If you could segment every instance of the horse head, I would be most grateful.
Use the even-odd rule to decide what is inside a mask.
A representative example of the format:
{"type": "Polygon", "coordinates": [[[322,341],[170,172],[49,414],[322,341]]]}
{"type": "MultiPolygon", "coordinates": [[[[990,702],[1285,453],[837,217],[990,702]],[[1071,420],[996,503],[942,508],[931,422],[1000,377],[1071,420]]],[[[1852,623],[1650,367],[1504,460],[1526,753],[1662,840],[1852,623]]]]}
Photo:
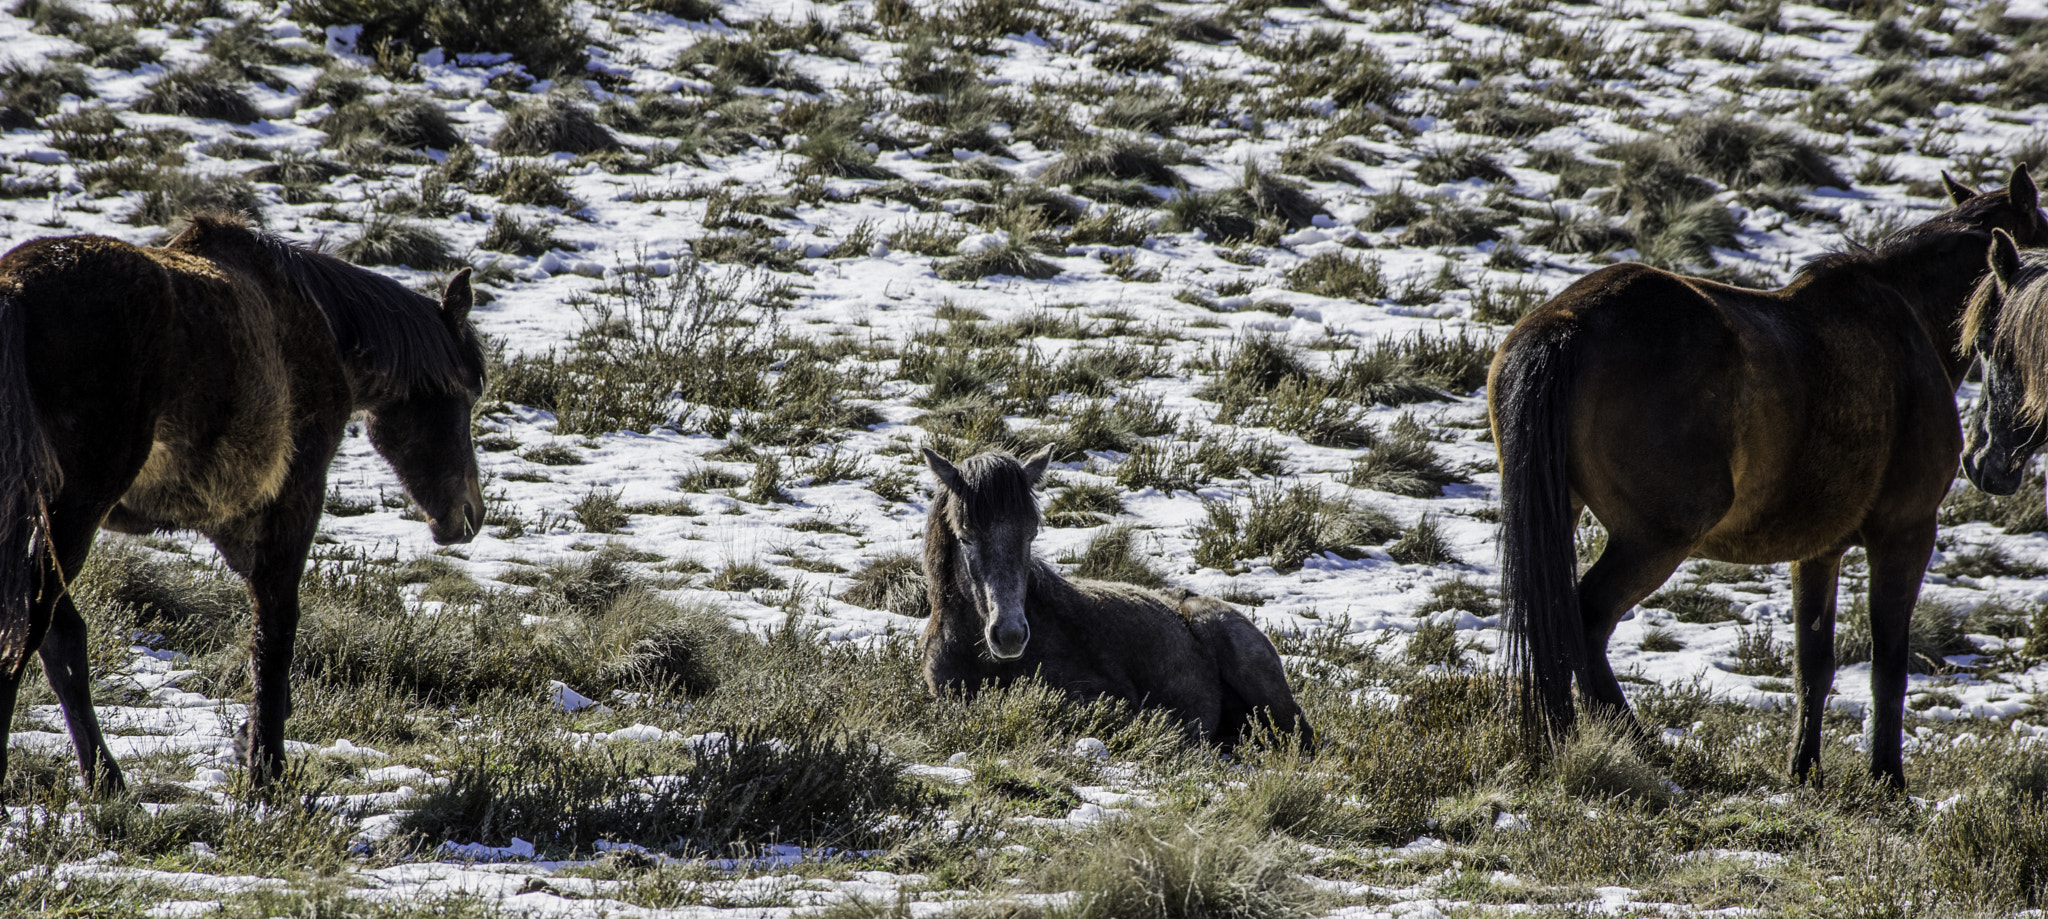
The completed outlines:
{"type": "Polygon", "coordinates": [[[2048,286],[2040,280],[2048,264],[2035,259],[2024,267],[2014,239],[2001,231],[1994,232],[1989,274],[1974,296],[1966,322],[1973,335],[1966,345],[1974,349],[1982,364],[1982,384],[1979,397],[1969,412],[1963,466],[1966,476],[1978,488],[1993,495],[2009,495],[2018,490],[2031,457],[2048,439],[2048,428],[2041,409],[2048,400],[2048,393],[2030,394],[2030,379],[2042,376],[2040,362],[2048,359],[2048,342],[2030,331],[2048,332],[2048,316],[2035,317],[2048,303],[2048,286]]]}
{"type": "Polygon", "coordinates": [[[391,465],[407,492],[428,516],[430,530],[437,544],[468,543],[480,530],[485,512],[471,432],[471,410],[484,389],[483,350],[467,318],[473,303],[470,269],[464,268],[446,286],[439,309],[440,326],[453,340],[461,363],[460,386],[420,385],[392,394],[366,411],[370,441],[391,465]]]}
{"type": "Polygon", "coordinates": [[[1034,563],[1031,548],[1041,519],[1033,492],[1048,465],[1053,450],[1049,446],[1022,462],[1005,453],[982,453],[955,466],[928,448],[923,455],[941,485],[941,493],[933,508],[933,535],[951,535],[951,562],[960,579],[959,586],[978,617],[986,650],[998,661],[1021,658],[1031,635],[1024,604],[1034,563]]]}

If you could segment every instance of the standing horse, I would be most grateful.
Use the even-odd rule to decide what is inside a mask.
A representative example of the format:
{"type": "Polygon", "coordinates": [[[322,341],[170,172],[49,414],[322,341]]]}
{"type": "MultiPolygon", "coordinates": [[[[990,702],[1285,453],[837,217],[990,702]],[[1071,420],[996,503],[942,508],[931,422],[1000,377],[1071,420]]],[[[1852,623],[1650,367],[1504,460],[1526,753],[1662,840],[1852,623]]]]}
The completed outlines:
{"type": "Polygon", "coordinates": [[[238,744],[259,783],[277,777],[284,761],[283,724],[290,711],[288,682],[303,568],[323,507],[326,474],[353,411],[366,410],[369,436],[426,514],[437,543],[465,542],[476,533],[483,511],[468,416],[483,384],[484,354],[467,320],[472,300],[467,269],[450,282],[440,306],[394,281],[257,231],[230,217],[202,214],[161,249],[92,236],[35,239],[0,257],[0,774],[4,774],[6,732],[29,655],[38,651],[63,710],[87,782],[103,790],[123,784],[91,704],[85,625],[68,591],[100,528],[132,533],[191,528],[212,539],[228,566],[248,583],[254,606],[252,711],[238,744]]]}
{"type": "Polygon", "coordinates": [[[1519,672],[1524,726],[1532,741],[1567,730],[1573,721],[1572,679],[1590,705],[1628,717],[1628,704],[1606,658],[1606,644],[1622,616],[1693,556],[1750,564],[1792,561],[1800,719],[1789,768],[1804,779],[1819,762],[1821,717],[1832,681],[1837,572],[1844,550],[1859,544],[1868,550],[1873,648],[1870,771],[1880,780],[1903,787],[1901,724],[1907,665],[1907,628],[1936,532],[1936,510],[1953,478],[1961,442],[1954,396],[1968,361],[1957,353],[1958,320],[1983,268],[1995,228],[2035,246],[2048,242],[2036,187],[2022,166],[2006,189],[1980,194],[1948,181],[1954,208],[1867,249],[1817,257],[1784,289],[1756,292],[1634,264],[1610,266],[1582,278],[1517,324],[1504,340],[1490,371],[1489,406],[1502,476],[1502,573],[1510,661],[1519,672]],[[1577,578],[1573,534],[1583,508],[1607,528],[1608,546],[1582,580],[1577,578]]]}
{"type": "Polygon", "coordinates": [[[1023,463],[1004,453],[981,454],[954,465],[927,448],[923,454],[941,484],[928,517],[924,561],[932,612],[923,637],[925,679],[934,693],[956,688],[971,693],[985,683],[1004,685],[1033,676],[1080,698],[1118,698],[1135,707],[1163,709],[1178,721],[1190,739],[1228,749],[1263,725],[1299,737],[1303,748],[1313,748],[1314,734],[1291,693],[1277,652],[1259,629],[1231,604],[1197,595],[1176,599],[1132,585],[1068,580],[1030,552],[1041,519],[1033,492],[1053,453],[1050,446],[1023,463]]]}
{"type": "Polygon", "coordinates": [[[1970,412],[1963,466],[1966,475],[1975,486],[1992,495],[2011,495],[2020,488],[2030,459],[2048,438],[2048,253],[2019,253],[2012,239],[1999,232],[1990,255],[1991,274],[1975,293],[1965,317],[1962,344],[1971,348],[1982,363],[1980,395],[1970,412]]]}

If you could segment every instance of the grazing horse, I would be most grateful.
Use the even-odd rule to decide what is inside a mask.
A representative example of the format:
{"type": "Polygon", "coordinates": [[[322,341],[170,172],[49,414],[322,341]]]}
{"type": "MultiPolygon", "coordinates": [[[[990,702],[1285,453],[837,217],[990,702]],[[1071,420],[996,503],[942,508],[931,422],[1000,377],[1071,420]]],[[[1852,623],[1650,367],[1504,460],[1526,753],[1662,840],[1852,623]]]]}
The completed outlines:
{"type": "Polygon", "coordinates": [[[1952,209],[1866,249],[1818,257],[1779,291],[1747,290],[1632,263],[1607,267],[1582,278],[1526,317],[1505,337],[1489,373],[1489,406],[1502,476],[1502,574],[1509,658],[1520,680],[1524,729],[1533,745],[1563,734],[1573,721],[1572,679],[1589,705],[1628,717],[1628,705],[1606,657],[1606,644],[1623,615],[1693,556],[1750,564],[1792,561],[1800,713],[1789,769],[1805,779],[1819,762],[1821,718],[1834,673],[1833,635],[1839,561],[1856,544],[1868,550],[1873,648],[1870,771],[1881,781],[1904,787],[1901,729],[1909,619],[1936,533],[1936,511],[1953,478],[1961,443],[1954,393],[1969,363],[1956,349],[1960,318],[1998,228],[2033,246],[2048,242],[2036,187],[2022,166],[2005,189],[1979,194],[1948,180],[1952,209]],[[1583,579],[1578,578],[1572,535],[1583,509],[1606,527],[1609,543],[1583,579]]]}
{"type": "Polygon", "coordinates": [[[1990,255],[1991,274],[1975,293],[1965,317],[1962,345],[1972,349],[1982,363],[1980,395],[1969,414],[1963,469],[1973,485],[1992,495],[2011,495],[2020,488],[2030,459],[2048,438],[2048,253],[2019,253],[2012,239],[1999,232],[1990,255]]]}
{"type": "Polygon", "coordinates": [[[466,542],[481,525],[483,505],[470,433],[470,410],[483,385],[484,355],[467,319],[472,300],[467,269],[454,277],[439,305],[382,276],[256,230],[227,215],[199,215],[161,249],[94,236],[34,239],[0,257],[0,774],[4,774],[6,732],[29,655],[38,652],[61,705],[88,784],[104,790],[123,785],[91,705],[85,625],[68,589],[101,527],[128,534],[186,528],[206,535],[249,588],[254,607],[252,712],[237,744],[259,783],[281,773],[300,579],[323,507],[326,474],[353,411],[365,410],[369,437],[426,515],[437,543],[466,542]]]}
{"type": "Polygon", "coordinates": [[[1279,656],[1265,635],[1233,605],[1199,595],[1174,598],[1132,585],[1069,580],[1030,552],[1041,518],[1033,492],[1053,453],[1049,446],[1023,463],[1006,453],[984,453],[954,465],[928,449],[923,454],[940,483],[927,523],[924,564],[932,612],[923,637],[924,673],[933,693],[954,689],[972,693],[985,683],[1004,685],[1033,676],[1078,698],[1120,698],[1134,707],[1166,710],[1191,739],[1230,750],[1242,738],[1264,726],[1299,737],[1303,748],[1313,748],[1314,734],[1289,688],[1279,656]]]}

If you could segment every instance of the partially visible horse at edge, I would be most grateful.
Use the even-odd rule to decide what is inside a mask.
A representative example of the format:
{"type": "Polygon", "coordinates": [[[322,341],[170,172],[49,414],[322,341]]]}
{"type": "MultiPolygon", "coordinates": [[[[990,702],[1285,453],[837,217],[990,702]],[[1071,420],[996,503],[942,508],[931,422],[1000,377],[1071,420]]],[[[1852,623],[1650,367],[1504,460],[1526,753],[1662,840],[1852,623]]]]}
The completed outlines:
{"type": "Polygon", "coordinates": [[[257,230],[228,215],[198,214],[161,249],[94,236],[34,239],[0,256],[0,775],[4,775],[7,729],[30,654],[38,652],[61,705],[86,781],[97,790],[119,789],[123,782],[91,705],[85,624],[68,591],[101,527],[127,534],[186,528],[206,535],[249,588],[253,603],[252,705],[237,745],[259,784],[277,778],[284,764],[283,724],[290,711],[288,676],[299,613],[298,586],[323,508],[327,472],[353,411],[366,410],[369,438],[428,517],[432,536],[441,544],[469,541],[482,523],[483,503],[470,434],[470,410],[483,389],[484,355],[467,317],[473,301],[467,268],[451,280],[439,305],[395,281],[257,230]]]}
{"type": "Polygon", "coordinates": [[[1969,482],[1990,495],[2011,495],[2020,489],[2030,460],[2048,438],[2048,252],[2019,252],[2012,238],[1999,233],[1989,256],[1991,274],[1975,294],[1965,317],[1962,343],[1981,361],[1982,379],[1979,395],[1968,416],[1963,467],[1969,482]]]}
{"type": "Polygon", "coordinates": [[[1189,739],[1228,750],[1263,728],[1295,737],[1305,751],[1314,747],[1314,733],[1294,698],[1277,652],[1262,632],[1232,604],[1196,595],[1177,597],[1126,584],[1069,580],[1030,552],[1041,518],[1033,491],[1048,465],[1051,447],[1022,462],[1005,453],[984,453],[954,465],[927,448],[923,456],[940,483],[927,520],[924,563],[932,612],[922,639],[925,678],[934,694],[956,689],[971,694],[987,683],[1002,685],[1033,676],[1078,698],[1119,698],[1135,708],[1164,709],[1181,725],[1189,739]]]}
{"type": "Polygon", "coordinates": [[[1574,723],[1573,681],[1588,705],[1629,718],[1628,704],[1606,658],[1606,644],[1625,612],[1660,586],[1689,556],[1752,564],[1792,561],[1799,713],[1789,770],[1804,780],[1820,761],[1821,720],[1835,667],[1833,645],[1838,567],[1845,549],[1861,544],[1868,552],[1873,649],[1870,772],[1893,787],[1904,786],[1901,726],[1907,671],[1907,628],[1935,537],[1937,509],[1953,479],[1962,442],[1954,396],[1970,361],[1957,347],[1959,320],[1984,268],[1995,229],[2033,247],[2048,243],[2036,187],[2022,165],[2004,189],[1979,194],[1945,177],[1953,208],[1866,249],[1817,257],[1779,291],[1752,291],[1635,264],[1609,266],[1580,279],[1518,323],[1504,339],[1489,373],[1489,407],[1501,470],[1503,602],[1510,664],[1518,673],[1524,731],[1532,747],[1562,736],[1574,723]],[[1608,531],[1608,546],[1580,580],[1572,538],[1582,510],[1589,510],[1608,531]]]}

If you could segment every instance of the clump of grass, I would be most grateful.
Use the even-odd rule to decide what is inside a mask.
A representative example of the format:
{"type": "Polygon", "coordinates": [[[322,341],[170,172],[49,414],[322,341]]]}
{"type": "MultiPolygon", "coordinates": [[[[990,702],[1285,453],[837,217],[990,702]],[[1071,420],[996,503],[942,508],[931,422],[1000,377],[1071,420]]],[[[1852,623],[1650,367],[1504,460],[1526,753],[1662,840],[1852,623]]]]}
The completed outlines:
{"type": "Polygon", "coordinates": [[[560,172],[549,163],[538,160],[504,160],[477,176],[472,187],[480,193],[494,195],[506,204],[523,204],[557,209],[568,212],[580,209],[583,205],[570,195],[560,180],[560,172]]]}
{"type": "Polygon", "coordinates": [[[926,619],[930,614],[929,596],[921,558],[908,553],[891,553],[876,557],[851,577],[851,585],[837,597],[841,601],[869,609],[884,610],[898,615],[926,619]]]}
{"type": "Polygon", "coordinates": [[[1260,228],[1254,214],[1242,196],[1229,191],[1209,192],[1182,190],[1166,202],[1167,219],[1163,228],[1178,232],[1201,232],[1211,241],[1226,242],[1254,239],[1260,228]]]}
{"type": "Polygon", "coordinates": [[[1128,583],[1150,588],[1164,587],[1166,583],[1164,575],[1137,551],[1137,532],[1130,525],[1114,525],[1096,534],[1079,554],[1059,559],[1063,563],[1074,565],[1072,573],[1077,578],[1128,583]]]}
{"type": "Polygon", "coordinates": [[[758,562],[733,562],[715,573],[705,584],[709,589],[736,592],[760,590],[780,590],[788,587],[787,581],[758,562]]]}
{"type": "Polygon", "coordinates": [[[240,214],[260,223],[262,214],[260,203],[254,188],[244,177],[233,175],[207,175],[180,169],[143,167],[123,178],[107,177],[108,184],[117,184],[143,192],[135,204],[122,218],[124,222],[139,225],[170,225],[185,215],[202,210],[227,211],[240,214]]]}
{"type": "Polygon", "coordinates": [[[1548,296],[1542,288],[1530,284],[1514,283],[1498,286],[1488,283],[1482,283],[1474,286],[1469,301],[1471,318],[1475,321],[1498,325],[1511,325],[1517,323],[1532,310],[1547,300],[1548,296]]]}
{"type": "Polygon", "coordinates": [[[1524,242],[1565,254],[1597,254],[1627,246],[1631,242],[1629,234],[1609,224],[1602,215],[1591,211],[1552,207],[1538,225],[1530,229],[1523,238],[1524,242]]]}
{"type": "Polygon", "coordinates": [[[1575,731],[1548,766],[1551,777],[1565,791],[1580,798],[1601,801],[1617,799],[1659,808],[1670,801],[1670,793],[1657,769],[1642,758],[1628,724],[1618,718],[1588,717],[1580,719],[1575,731]]]}
{"type": "Polygon", "coordinates": [[[2028,487],[2008,496],[1992,496],[1965,482],[1960,482],[1949,491],[1940,509],[1940,522],[1944,527],[1975,521],[1987,522],[2013,535],[2048,531],[2048,508],[2044,508],[2042,489],[2028,487]]]}
{"type": "Polygon", "coordinates": [[[1792,668],[1784,645],[1778,642],[1769,623],[1765,622],[1751,627],[1738,627],[1735,656],[1731,672],[1744,675],[1774,677],[1783,677],[1791,674],[1792,668]]]}
{"type": "Polygon", "coordinates": [[[1994,542],[1961,548],[1948,556],[1941,565],[1932,570],[1951,577],[1983,578],[1988,577],[2008,577],[2032,579],[2048,574],[2048,570],[2037,564],[2014,558],[2004,547],[1994,542]]]}
{"type": "Polygon", "coordinates": [[[359,98],[343,103],[314,125],[329,135],[325,146],[351,151],[356,158],[389,158],[374,148],[385,146],[410,150],[429,149],[453,150],[463,144],[463,139],[439,104],[422,95],[400,94],[378,101],[359,98]]]}
{"type": "Polygon", "coordinates": [[[1685,646],[1684,642],[1676,637],[1670,630],[1660,627],[1652,627],[1646,630],[1638,646],[1640,650],[1648,652],[1665,653],[1683,650],[1685,646]]]}
{"type": "Polygon", "coordinates": [[[1367,216],[1357,223],[1359,229],[1370,232],[1379,232],[1395,227],[1408,225],[1423,216],[1426,212],[1421,200],[1406,190],[1405,185],[1397,183],[1392,189],[1372,195],[1368,199],[1372,207],[1367,216]]]}
{"type": "Polygon", "coordinates": [[[1206,429],[1201,431],[1184,431],[1180,438],[1168,443],[1148,442],[1137,446],[1115,470],[1118,485],[1126,489],[1156,488],[1164,492],[1193,491],[1218,479],[1281,475],[1285,470],[1282,450],[1272,441],[1206,429]]]}
{"type": "Polygon", "coordinates": [[[1424,514],[1415,525],[1386,546],[1389,557],[1401,564],[1439,565],[1457,564],[1461,561],[1443,533],[1434,515],[1424,514]]]}
{"type": "Polygon", "coordinates": [[[1443,399],[1446,392],[1468,393],[1484,385],[1493,350],[1492,342],[1475,338],[1460,330],[1456,336],[1440,336],[1418,331],[1414,336],[1397,339],[1380,339],[1362,347],[1336,367],[1335,377],[1342,394],[1359,402],[1392,406],[1443,399]]]}
{"type": "Polygon", "coordinates": [[[1225,916],[1237,919],[1276,919],[1303,914],[1313,895],[1294,875],[1296,858],[1283,841],[1260,834],[1243,825],[1209,817],[1166,816],[1105,822],[1084,842],[1062,848],[1063,854],[1045,869],[1049,889],[1078,891],[1078,898],[1069,911],[1077,919],[1148,916],[1168,917],[1225,916]]]}
{"type": "Polygon", "coordinates": [[[464,263],[454,254],[451,242],[436,229],[424,223],[378,212],[362,223],[356,235],[343,243],[337,251],[338,256],[357,264],[403,266],[421,270],[448,270],[461,267],[464,263]]]}
{"type": "Polygon", "coordinates": [[[586,853],[597,839],[634,842],[663,850],[694,854],[742,854],[771,842],[803,846],[870,847],[881,837],[875,828],[886,816],[909,816],[914,826],[931,807],[918,786],[901,776],[899,765],[867,736],[846,734],[827,726],[734,724],[721,731],[724,740],[680,749],[622,750],[599,744],[577,746],[552,725],[536,719],[516,719],[502,726],[497,743],[464,747],[450,764],[450,781],[424,796],[403,827],[430,839],[464,839],[499,845],[518,835],[558,853],[586,853]]]}
{"type": "Polygon", "coordinates": [[[1284,277],[1288,289],[1320,296],[1358,300],[1375,300],[1385,297],[1388,291],[1381,264],[1376,258],[1356,257],[1342,252],[1324,252],[1316,255],[1290,268],[1284,277]]]}
{"type": "Polygon", "coordinates": [[[34,128],[42,117],[56,114],[60,100],[65,94],[88,98],[94,95],[86,72],[74,64],[58,64],[40,67],[31,67],[12,60],[0,65],[0,130],[34,128]]]}
{"type": "MultiPolygon", "coordinates": [[[[1979,653],[1976,645],[1969,640],[1962,627],[1963,618],[1956,607],[1924,596],[1916,604],[1912,612],[1907,637],[1909,671],[1916,673],[1939,673],[1949,668],[1945,658],[1956,655],[1979,653]]],[[[1873,648],[1867,597],[1859,595],[1838,617],[1835,644],[1837,663],[1842,666],[1871,661],[1873,648]]]]}
{"type": "Polygon", "coordinates": [[[356,43],[359,49],[384,49],[388,55],[408,60],[437,46],[452,54],[493,52],[508,53],[535,75],[545,78],[582,71],[587,63],[585,48],[588,37],[570,14],[568,0],[308,0],[292,5],[293,18],[319,26],[365,25],[356,43]]]}
{"type": "Polygon", "coordinates": [[[1286,573],[1299,569],[1307,558],[1327,552],[1356,558],[1360,547],[1380,544],[1400,536],[1401,527],[1385,513],[1344,499],[1329,497],[1312,485],[1254,487],[1243,501],[1205,500],[1205,519],[1194,526],[1192,556],[1199,565],[1226,570],[1250,559],[1266,558],[1275,569],[1286,573]]]}
{"type": "Polygon", "coordinates": [[[206,119],[217,119],[239,124],[249,124],[261,119],[261,114],[243,92],[239,80],[219,66],[209,64],[168,71],[146,84],[143,97],[136,105],[138,111],[157,114],[178,115],[206,119]]]}
{"type": "Polygon", "coordinates": [[[1819,149],[1792,136],[1757,123],[1728,116],[1684,119],[1672,136],[1673,147],[1680,158],[1704,174],[1731,187],[1771,184],[1793,184],[1847,188],[1850,184],[1819,149]]]}
{"type": "Polygon", "coordinates": [[[972,281],[994,276],[1008,276],[1036,280],[1046,280],[1057,276],[1063,271],[1060,267],[1040,257],[1031,247],[1028,233],[1013,230],[1008,240],[939,264],[934,269],[937,276],[945,280],[972,281]]]}
{"type": "Polygon", "coordinates": [[[1180,187],[1184,182],[1168,163],[1175,157],[1155,145],[1144,142],[1097,135],[1082,144],[1069,147],[1041,176],[1041,181],[1051,185],[1073,185],[1092,179],[1137,180],[1158,186],[1180,187]]]}
{"type": "Polygon", "coordinates": [[[1248,159],[1242,168],[1239,183],[1232,191],[1242,198],[1248,211],[1263,219],[1278,221],[1292,230],[1312,226],[1315,217],[1329,217],[1321,204],[1308,195],[1301,185],[1281,178],[1263,169],[1254,161],[1248,159]]]}
{"type": "Polygon", "coordinates": [[[1474,146],[1438,147],[1424,151],[1416,167],[1416,180],[1426,185],[1432,185],[1476,179],[1488,182],[1510,181],[1511,177],[1493,156],[1482,148],[1474,146]]]}
{"type": "Polygon", "coordinates": [[[581,465],[584,461],[580,454],[567,445],[557,442],[550,442],[530,447],[519,454],[522,459],[542,465],[551,466],[564,466],[581,465]]]}
{"type": "Polygon", "coordinates": [[[816,81],[793,66],[789,59],[775,53],[762,36],[751,34],[704,38],[682,52],[671,67],[676,70],[698,73],[729,86],[738,85],[779,89],[808,93],[818,93],[823,89],[816,81]]]}
{"type": "Polygon", "coordinates": [[[557,151],[581,155],[620,149],[619,141],[595,117],[592,110],[566,95],[555,93],[511,111],[500,128],[490,139],[490,147],[501,153],[518,156],[544,156],[557,151]]]}
{"type": "Polygon", "coordinates": [[[1059,528],[1097,526],[1122,513],[1124,508],[1118,489],[1107,485],[1082,483],[1067,485],[1055,494],[1044,510],[1044,521],[1047,526],[1059,528]]]}
{"type": "Polygon", "coordinates": [[[1432,444],[1427,429],[1410,415],[1405,415],[1394,426],[1390,436],[1382,438],[1354,462],[1347,482],[1350,486],[1412,497],[1436,497],[1446,485],[1470,483],[1469,477],[1448,467],[1432,444]]]}
{"type": "Polygon", "coordinates": [[[535,258],[561,246],[550,225],[541,221],[526,222],[508,210],[500,210],[495,214],[481,244],[482,249],[535,258]]]}
{"type": "Polygon", "coordinates": [[[619,492],[593,489],[577,500],[571,507],[571,513],[586,532],[601,534],[617,533],[627,525],[630,517],[621,502],[619,492]]]}
{"type": "Polygon", "coordinates": [[[1698,586],[1680,586],[1659,591],[1642,601],[1644,606],[1670,611],[1679,622],[1706,624],[1731,621],[1742,621],[1734,603],[1718,594],[1698,586]]]}

